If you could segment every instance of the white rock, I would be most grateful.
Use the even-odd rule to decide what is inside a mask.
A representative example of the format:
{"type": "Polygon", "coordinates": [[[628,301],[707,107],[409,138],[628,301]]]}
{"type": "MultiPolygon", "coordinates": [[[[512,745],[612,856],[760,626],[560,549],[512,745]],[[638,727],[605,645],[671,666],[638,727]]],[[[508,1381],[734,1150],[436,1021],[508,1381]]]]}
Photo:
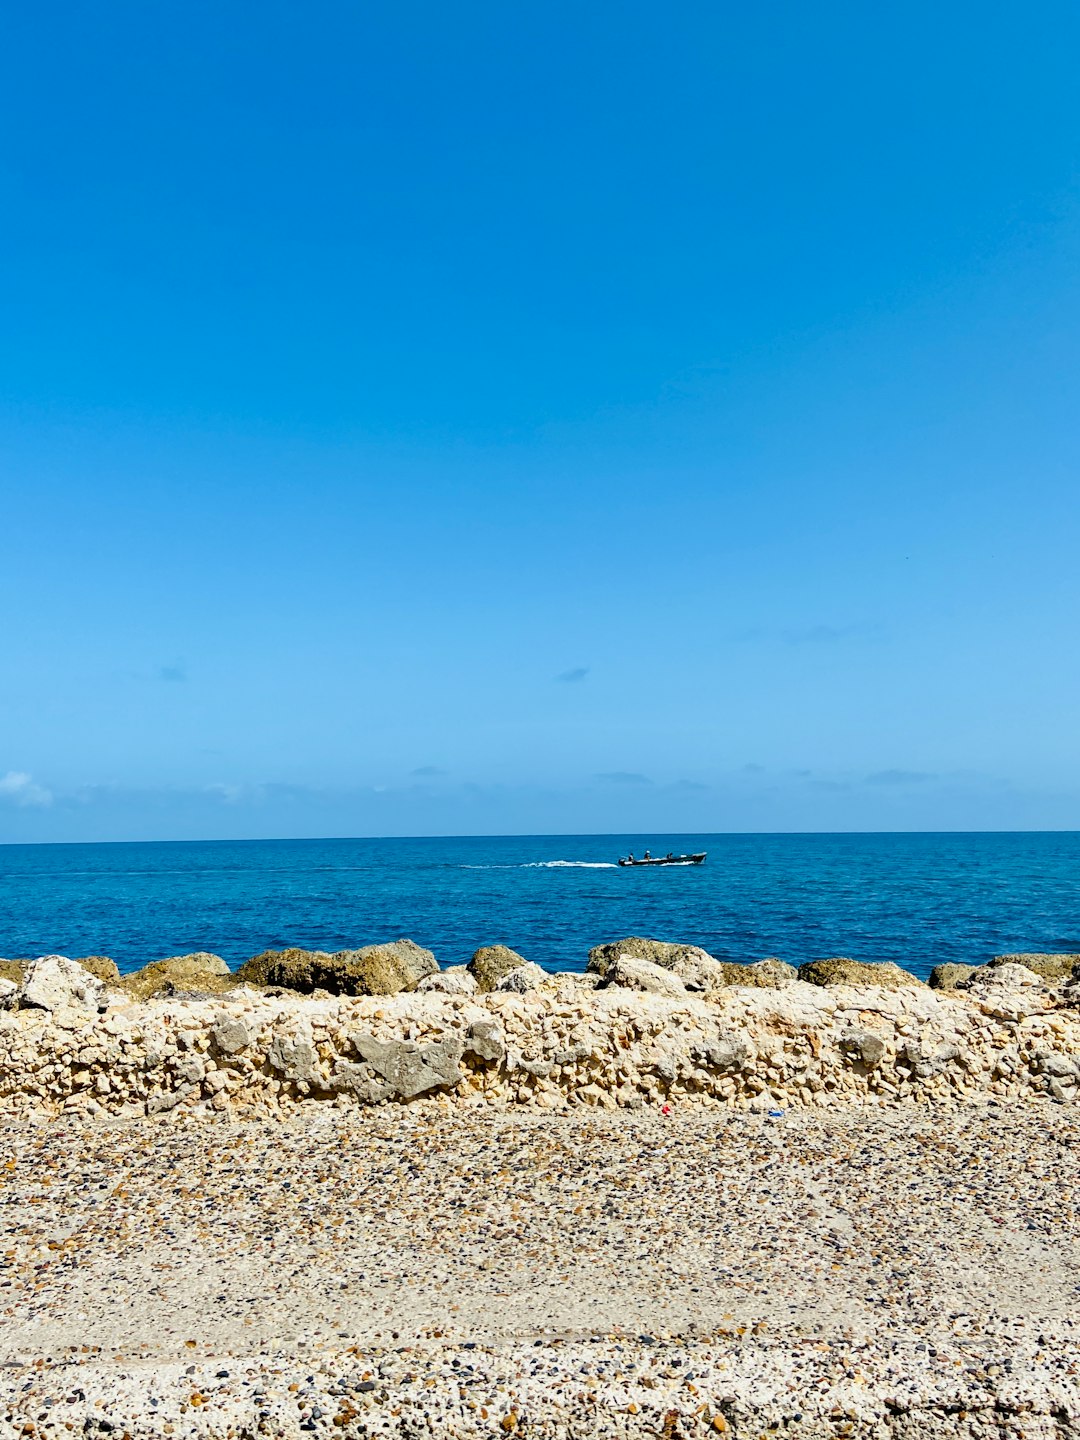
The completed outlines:
{"type": "Polygon", "coordinates": [[[510,971],[498,981],[495,988],[497,992],[526,993],[539,989],[547,979],[547,973],[538,965],[532,962],[525,962],[510,971]]]}
{"type": "MultiPolygon", "coordinates": [[[[703,951],[698,954],[677,957],[670,966],[664,968],[683,982],[685,988],[691,991],[709,993],[724,989],[726,985],[726,974],[723,964],[703,951]]],[[[638,964],[651,962],[634,961],[638,964]]]]}
{"type": "Polygon", "coordinates": [[[15,982],[4,978],[0,978],[0,1009],[4,1009],[9,1008],[12,999],[19,990],[19,985],[15,982]]]}
{"type": "Polygon", "coordinates": [[[662,996],[677,997],[686,995],[686,987],[681,979],[670,971],[650,962],[620,954],[609,966],[605,980],[605,987],[616,986],[662,996]]]}
{"type": "Polygon", "coordinates": [[[50,1011],[73,1009],[96,1011],[103,997],[105,986],[75,961],[61,956],[51,955],[38,958],[29,965],[18,997],[19,1008],[35,1008],[50,1011]]]}
{"type": "Polygon", "coordinates": [[[981,967],[967,980],[965,988],[974,991],[985,989],[1043,988],[1046,984],[1043,978],[1023,965],[1012,963],[981,967]]]}
{"type": "Polygon", "coordinates": [[[475,978],[464,964],[446,968],[421,980],[417,986],[417,991],[423,993],[431,992],[455,995],[470,995],[476,993],[478,986],[475,978]]]}

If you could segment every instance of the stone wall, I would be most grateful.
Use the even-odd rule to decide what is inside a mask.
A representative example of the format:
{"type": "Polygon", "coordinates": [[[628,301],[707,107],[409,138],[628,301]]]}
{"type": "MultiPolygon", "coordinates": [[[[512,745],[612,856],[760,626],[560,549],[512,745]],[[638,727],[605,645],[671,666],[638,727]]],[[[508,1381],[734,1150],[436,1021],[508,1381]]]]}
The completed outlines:
{"type": "Polygon", "coordinates": [[[302,995],[241,985],[218,994],[159,996],[143,1001],[96,978],[54,957],[31,966],[20,989],[11,983],[0,1018],[0,1109],[138,1116],[196,1107],[260,1115],[312,1101],[349,1106],[437,1100],[445,1105],[523,1105],[550,1110],[585,1104],[613,1109],[671,1105],[774,1108],[883,1101],[964,1102],[992,1097],[1011,1103],[1040,1097],[1068,1104],[1080,1094],[1080,983],[1056,984],[1019,965],[986,966],[959,991],[935,991],[923,986],[789,983],[778,988],[732,986],[707,994],[651,992],[575,975],[547,976],[536,989],[455,994],[432,990],[383,996],[302,995]]]}

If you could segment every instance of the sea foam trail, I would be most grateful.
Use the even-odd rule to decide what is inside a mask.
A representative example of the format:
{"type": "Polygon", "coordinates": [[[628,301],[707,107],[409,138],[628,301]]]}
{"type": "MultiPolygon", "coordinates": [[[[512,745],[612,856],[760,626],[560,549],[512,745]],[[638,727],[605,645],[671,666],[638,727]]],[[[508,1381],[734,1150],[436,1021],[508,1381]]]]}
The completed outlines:
{"type": "Polygon", "coordinates": [[[590,862],[563,860],[555,860],[544,862],[522,862],[515,864],[467,864],[457,868],[475,870],[528,868],[619,868],[612,862],[590,862]]]}
{"type": "Polygon", "coordinates": [[[544,862],[527,862],[519,868],[619,868],[612,862],[590,862],[563,860],[555,860],[544,862]]]}

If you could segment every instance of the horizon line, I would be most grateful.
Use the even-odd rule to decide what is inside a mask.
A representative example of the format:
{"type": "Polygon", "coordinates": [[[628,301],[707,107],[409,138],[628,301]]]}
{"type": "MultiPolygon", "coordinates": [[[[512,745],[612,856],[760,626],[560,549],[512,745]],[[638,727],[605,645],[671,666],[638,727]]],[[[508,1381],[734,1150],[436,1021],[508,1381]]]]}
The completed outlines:
{"type": "Polygon", "coordinates": [[[693,836],[710,839],[758,836],[769,837],[812,838],[854,836],[884,836],[1079,835],[1080,827],[1012,829],[901,829],[885,830],[863,829],[821,830],[642,831],[626,832],[596,831],[537,831],[474,833],[446,832],[411,835],[346,834],[313,836],[227,837],[77,840],[21,840],[0,841],[0,849],[56,846],[151,845],[201,845],[314,844],[330,842],[396,842],[433,840],[570,839],[640,839],[647,835],[664,838],[693,836]]]}

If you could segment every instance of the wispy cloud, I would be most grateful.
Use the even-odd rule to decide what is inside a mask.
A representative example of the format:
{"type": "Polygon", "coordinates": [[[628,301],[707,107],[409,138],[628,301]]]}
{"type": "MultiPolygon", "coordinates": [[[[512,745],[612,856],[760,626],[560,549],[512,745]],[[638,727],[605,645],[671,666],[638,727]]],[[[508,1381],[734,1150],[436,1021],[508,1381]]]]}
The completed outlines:
{"type": "Polygon", "coordinates": [[[709,789],[708,785],[701,782],[686,779],[682,779],[672,783],[670,788],[674,790],[686,792],[701,792],[709,789]]]}
{"type": "Polygon", "coordinates": [[[419,778],[436,778],[443,777],[448,773],[444,770],[434,765],[425,765],[410,771],[413,776],[419,778]]]}
{"type": "Polygon", "coordinates": [[[589,667],[577,667],[566,670],[555,677],[556,682],[570,684],[579,683],[585,679],[589,672],[589,667]]]}
{"type": "Polygon", "coordinates": [[[24,808],[41,808],[50,806],[53,802],[52,792],[35,782],[30,774],[25,772],[10,771],[0,778],[0,799],[24,808]]]}
{"type": "Polygon", "coordinates": [[[218,783],[205,786],[205,793],[219,798],[226,804],[236,805],[251,797],[254,787],[235,784],[218,783]]]}
{"type": "Polygon", "coordinates": [[[188,679],[187,667],[184,662],[180,661],[175,663],[159,667],[156,673],[156,678],[160,681],[167,683],[185,683],[188,679]]]}
{"type": "Polygon", "coordinates": [[[873,785],[896,785],[917,784],[935,780],[939,777],[935,773],[906,770],[893,768],[880,771],[871,774],[866,777],[866,783],[873,785]]]}
{"type": "Polygon", "coordinates": [[[597,779],[605,782],[620,785],[648,785],[652,783],[648,777],[638,772],[620,771],[602,772],[596,775],[597,779]]]}

